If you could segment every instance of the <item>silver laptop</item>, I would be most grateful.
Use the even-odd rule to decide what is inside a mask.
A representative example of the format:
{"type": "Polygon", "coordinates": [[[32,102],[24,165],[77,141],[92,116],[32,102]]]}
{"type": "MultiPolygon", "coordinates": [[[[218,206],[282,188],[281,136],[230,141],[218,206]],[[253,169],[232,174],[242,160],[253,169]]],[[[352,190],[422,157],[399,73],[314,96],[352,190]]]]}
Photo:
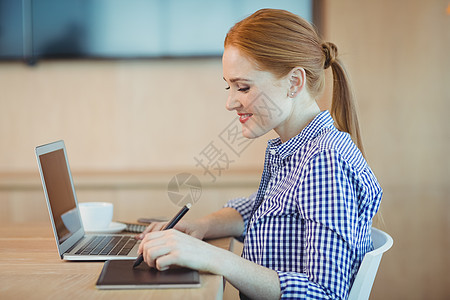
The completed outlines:
{"type": "Polygon", "coordinates": [[[41,179],[56,242],[60,257],[65,260],[93,260],[100,261],[118,259],[136,259],[139,242],[134,239],[132,235],[86,234],[83,227],[80,214],[64,141],[58,141],[49,144],[36,147],[36,155],[40,173],[41,179]]]}

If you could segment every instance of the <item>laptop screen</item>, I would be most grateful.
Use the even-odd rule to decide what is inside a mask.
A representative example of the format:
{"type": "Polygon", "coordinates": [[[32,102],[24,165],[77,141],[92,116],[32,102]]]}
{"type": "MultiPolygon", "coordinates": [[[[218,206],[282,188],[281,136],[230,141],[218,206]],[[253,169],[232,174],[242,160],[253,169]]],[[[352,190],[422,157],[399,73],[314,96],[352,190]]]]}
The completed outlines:
{"type": "Polygon", "coordinates": [[[46,189],[56,231],[57,231],[58,243],[61,244],[66,240],[74,233],[81,229],[81,226],[79,212],[77,208],[67,163],[63,149],[59,149],[52,152],[40,155],[39,158],[46,189]]]}

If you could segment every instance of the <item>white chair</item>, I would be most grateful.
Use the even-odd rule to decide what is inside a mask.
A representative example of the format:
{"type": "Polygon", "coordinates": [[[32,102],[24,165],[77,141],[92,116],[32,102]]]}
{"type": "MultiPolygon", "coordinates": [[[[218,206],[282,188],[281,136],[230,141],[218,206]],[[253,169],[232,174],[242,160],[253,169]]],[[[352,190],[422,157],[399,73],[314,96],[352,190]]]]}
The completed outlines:
{"type": "Polygon", "coordinates": [[[372,227],[372,234],[371,234],[373,242],[374,250],[371,251],[365,254],[356,276],[353,284],[350,290],[348,300],[356,300],[369,299],[369,295],[370,295],[373,284],[383,253],[390,249],[393,244],[393,239],[386,233],[378,229],[372,227]]]}

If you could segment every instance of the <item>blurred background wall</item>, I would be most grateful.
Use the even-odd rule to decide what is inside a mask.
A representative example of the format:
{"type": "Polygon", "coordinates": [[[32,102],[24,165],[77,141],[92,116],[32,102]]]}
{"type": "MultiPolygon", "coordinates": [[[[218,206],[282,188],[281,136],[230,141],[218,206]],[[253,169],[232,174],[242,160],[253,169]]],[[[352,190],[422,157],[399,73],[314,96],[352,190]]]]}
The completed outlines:
{"type": "MultiPolygon", "coordinates": [[[[115,219],[131,221],[143,216],[169,216],[178,209],[167,197],[167,184],[176,173],[186,172],[196,174],[202,183],[202,196],[188,217],[195,218],[218,209],[230,198],[250,194],[258,187],[266,142],[273,134],[267,135],[249,144],[239,153],[234,152],[223,139],[234,131],[235,114],[225,110],[226,93],[220,58],[207,59],[143,60],[45,60],[32,67],[20,62],[0,62],[0,222],[48,222],[48,215],[41,187],[34,154],[34,146],[60,139],[65,139],[79,201],[109,201],[115,204],[115,219]],[[229,159],[207,174],[196,161],[212,146],[229,159]]],[[[349,72],[356,96],[367,159],[384,189],[381,210],[384,222],[376,224],[394,237],[394,247],[383,257],[370,299],[447,299],[450,294],[450,159],[450,125],[448,114],[450,107],[450,30],[449,2],[443,0],[421,1],[372,1],[320,1],[321,29],[325,39],[335,43],[349,72]]]]}

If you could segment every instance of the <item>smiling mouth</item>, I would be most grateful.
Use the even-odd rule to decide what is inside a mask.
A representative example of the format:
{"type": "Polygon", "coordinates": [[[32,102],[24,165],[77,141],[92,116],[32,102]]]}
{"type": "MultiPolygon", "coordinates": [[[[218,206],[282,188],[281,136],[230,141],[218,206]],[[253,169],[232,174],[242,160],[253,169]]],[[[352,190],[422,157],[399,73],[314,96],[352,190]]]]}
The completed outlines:
{"type": "Polygon", "coordinates": [[[239,121],[243,124],[250,119],[253,115],[254,114],[250,114],[251,113],[247,114],[239,114],[239,121]]]}

